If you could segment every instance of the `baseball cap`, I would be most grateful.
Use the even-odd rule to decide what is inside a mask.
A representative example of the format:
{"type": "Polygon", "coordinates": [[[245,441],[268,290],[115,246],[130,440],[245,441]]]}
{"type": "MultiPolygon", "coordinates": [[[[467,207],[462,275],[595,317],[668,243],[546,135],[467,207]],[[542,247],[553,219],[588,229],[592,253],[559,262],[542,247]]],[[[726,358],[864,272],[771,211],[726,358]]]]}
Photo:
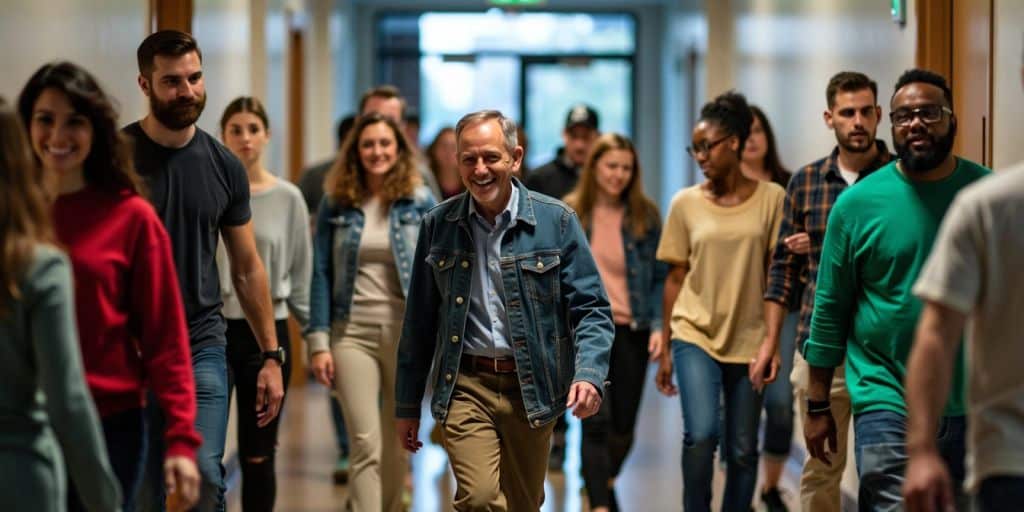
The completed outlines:
{"type": "Polygon", "coordinates": [[[571,106],[565,122],[565,129],[567,130],[577,125],[584,125],[598,131],[599,119],[597,112],[591,106],[581,103],[571,106]]]}

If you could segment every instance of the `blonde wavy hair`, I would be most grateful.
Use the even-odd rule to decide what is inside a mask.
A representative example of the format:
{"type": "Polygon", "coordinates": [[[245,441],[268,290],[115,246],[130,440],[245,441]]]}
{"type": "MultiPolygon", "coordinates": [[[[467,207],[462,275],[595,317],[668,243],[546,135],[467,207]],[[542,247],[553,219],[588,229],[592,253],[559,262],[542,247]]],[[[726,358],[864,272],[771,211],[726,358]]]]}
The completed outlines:
{"type": "Polygon", "coordinates": [[[390,204],[398,199],[411,196],[422,183],[412,147],[395,121],[377,113],[368,113],[357,120],[355,125],[343,143],[338,156],[328,173],[325,185],[325,191],[337,205],[348,207],[358,207],[370,194],[366,181],[366,172],[359,155],[359,140],[366,127],[383,122],[390,128],[398,146],[397,159],[394,165],[385,176],[380,192],[381,198],[385,204],[390,204]]]}
{"type": "Polygon", "coordinates": [[[592,213],[597,195],[597,162],[610,150],[626,150],[633,156],[633,173],[620,198],[627,206],[624,222],[634,236],[640,239],[650,228],[660,224],[660,213],[655,203],[643,193],[641,168],[634,145],[627,137],[616,133],[605,133],[596,140],[583,166],[578,183],[572,191],[564,197],[564,201],[575,210],[583,226],[590,227],[592,220],[592,213]]]}

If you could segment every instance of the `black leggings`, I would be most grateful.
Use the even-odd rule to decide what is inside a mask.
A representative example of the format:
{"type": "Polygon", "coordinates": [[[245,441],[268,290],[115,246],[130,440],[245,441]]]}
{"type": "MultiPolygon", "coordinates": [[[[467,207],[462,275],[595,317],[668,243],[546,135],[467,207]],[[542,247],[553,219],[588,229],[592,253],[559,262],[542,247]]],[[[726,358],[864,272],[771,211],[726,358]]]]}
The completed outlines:
{"type": "Polygon", "coordinates": [[[591,508],[606,507],[617,510],[608,481],[618,475],[633,443],[637,413],[642,396],[648,361],[647,346],[650,330],[632,330],[628,325],[616,325],[615,336],[610,355],[608,379],[610,383],[605,392],[599,413],[582,421],[581,468],[591,508]]]}
{"type": "MultiPolygon", "coordinates": [[[[255,407],[257,378],[262,366],[261,350],[246,320],[228,319],[226,353],[228,365],[229,391],[234,386],[237,399],[237,434],[239,462],[242,474],[242,509],[246,512],[273,511],[276,496],[276,483],[274,460],[281,414],[264,427],[258,427],[255,407]],[[253,463],[252,459],[263,459],[253,463]]],[[[278,343],[286,352],[286,361],[282,369],[283,386],[287,392],[291,366],[290,342],[287,320],[276,320],[275,325],[278,343]]]]}

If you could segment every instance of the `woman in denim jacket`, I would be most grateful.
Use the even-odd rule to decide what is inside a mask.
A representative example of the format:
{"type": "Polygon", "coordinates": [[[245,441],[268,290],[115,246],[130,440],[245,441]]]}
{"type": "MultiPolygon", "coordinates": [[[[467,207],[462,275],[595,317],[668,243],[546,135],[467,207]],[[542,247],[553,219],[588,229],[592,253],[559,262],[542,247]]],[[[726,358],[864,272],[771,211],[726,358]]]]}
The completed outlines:
{"type": "Polygon", "coordinates": [[[598,139],[586,161],[577,186],[564,200],[576,211],[588,234],[592,252],[610,301],[615,328],[615,336],[611,350],[608,378],[610,384],[598,414],[583,421],[582,470],[591,510],[603,512],[619,510],[614,493],[614,482],[632,445],[635,425],[649,358],[655,359],[663,346],[660,303],[667,265],[655,260],[655,254],[661,230],[660,215],[654,202],[643,193],[641,171],[634,146],[628,138],[609,132],[598,139]]]}
{"type": "Polygon", "coordinates": [[[411,147],[394,120],[372,113],[360,118],[343,144],[339,158],[329,172],[322,201],[317,214],[311,294],[310,323],[306,333],[313,373],[322,384],[336,387],[350,437],[350,508],[353,512],[402,510],[402,488],[407,464],[395,441],[395,370],[399,338],[420,219],[435,202],[431,193],[421,183],[411,147]]]}

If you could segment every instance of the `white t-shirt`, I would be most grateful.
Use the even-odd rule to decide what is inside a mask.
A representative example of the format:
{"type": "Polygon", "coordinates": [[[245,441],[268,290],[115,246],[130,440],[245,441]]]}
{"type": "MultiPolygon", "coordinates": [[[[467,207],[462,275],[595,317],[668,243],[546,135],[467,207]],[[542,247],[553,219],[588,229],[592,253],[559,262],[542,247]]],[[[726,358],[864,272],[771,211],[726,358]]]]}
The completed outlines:
{"type": "Polygon", "coordinates": [[[978,182],[962,191],[948,210],[929,258],[914,288],[914,293],[922,299],[937,302],[970,316],[967,331],[968,426],[967,485],[973,491],[986,477],[998,475],[1024,476],[1024,382],[1024,162],[978,182]]]}
{"type": "Polygon", "coordinates": [[[848,185],[852,185],[856,182],[860,175],[859,171],[850,171],[844,168],[837,160],[837,167],[841,175],[848,185]]]}

